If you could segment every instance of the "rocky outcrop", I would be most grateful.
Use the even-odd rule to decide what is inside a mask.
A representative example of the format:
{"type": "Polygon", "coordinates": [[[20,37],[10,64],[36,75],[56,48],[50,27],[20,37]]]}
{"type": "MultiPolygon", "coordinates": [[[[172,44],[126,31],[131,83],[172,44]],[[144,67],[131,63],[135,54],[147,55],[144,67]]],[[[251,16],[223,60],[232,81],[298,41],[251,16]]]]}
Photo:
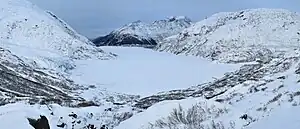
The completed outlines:
{"type": "Polygon", "coordinates": [[[33,127],[35,128],[33,129],[50,129],[49,123],[47,118],[46,117],[41,115],[39,119],[36,120],[31,118],[27,118],[29,122],[29,124],[33,127]]]}
{"type": "Polygon", "coordinates": [[[138,35],[123,34],[124,35],[109,34],[109,35],[102,37],[97,38],[92,41],[97,45],[95,46],[132,46],[139,47],[154,48],[157,44],[157,42],[153,39],[152,38],[148,39],[140,39],[139,40],[138,35]],[[99,43],[101,44],[98,44],[99,43]]]}

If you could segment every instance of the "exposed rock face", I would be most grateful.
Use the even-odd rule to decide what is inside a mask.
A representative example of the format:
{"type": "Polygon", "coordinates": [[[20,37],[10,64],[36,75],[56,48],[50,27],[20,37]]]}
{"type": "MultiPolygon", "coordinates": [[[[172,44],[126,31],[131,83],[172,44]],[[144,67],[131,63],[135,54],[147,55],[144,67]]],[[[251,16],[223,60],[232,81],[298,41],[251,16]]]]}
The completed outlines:
{"type": "Polygon", "coordinates": [[[163,39],[170,36],[178,33],[192,24],[191,20],[186,17],[180,16],[178,17],[171,17],[167,19],[163,20],[159,20],[149,24],[138,21],[128,24],[118,29],[113,31],[109,34],[103,37],[99,37],[93,40],[94,44],[98,46],[134,46],[152,48],[156,46],[163,39]]]}
{"type": "Polygon", "coordinates": [[[139,35],[122,34],[124,35],[109,34],[109,35],[95,39],[92,41],[98,46],[136,46],[141,47],[152,48],[157,45],[157,42],[153,39],[152,38],[148,39],[141,39],[137,38],[138,36],[139,35]],[[98,43],[102,43],[103,44],[98,44],[98,43]]]}

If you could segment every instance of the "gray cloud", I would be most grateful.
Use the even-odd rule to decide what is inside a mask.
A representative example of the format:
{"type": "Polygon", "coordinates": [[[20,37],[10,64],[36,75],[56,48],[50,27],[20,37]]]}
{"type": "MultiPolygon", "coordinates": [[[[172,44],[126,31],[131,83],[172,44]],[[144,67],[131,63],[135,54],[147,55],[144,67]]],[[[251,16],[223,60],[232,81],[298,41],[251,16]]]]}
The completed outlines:
{"type": "Polygon", "coordinates": [[[45,9],[50,10],[66,21],[80,33],[89,37],[95,37],[99,35],[104,34],[114,29],[132,21],[141,20],[147,22],[165,18],[169,16],[175,16],[182,15],[190,17],[193,21],[198,21],[217,12],[232,11],[236,11],[249,8],[284,8],[293,11],[300,11],[299,7],[300,1],[298,0],[29,0],[45,9]]]}

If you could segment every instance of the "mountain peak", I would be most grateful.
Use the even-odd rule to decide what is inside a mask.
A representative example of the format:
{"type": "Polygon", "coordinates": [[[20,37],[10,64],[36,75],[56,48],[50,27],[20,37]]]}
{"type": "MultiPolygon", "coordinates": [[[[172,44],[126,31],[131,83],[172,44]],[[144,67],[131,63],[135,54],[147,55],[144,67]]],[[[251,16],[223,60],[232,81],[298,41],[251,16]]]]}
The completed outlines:
{"type": "Polygon", "coordinates": [[[158,42],[159,42],[164,38],[178,33],[192,24],[191,20],[189,18],[182,16],[173,17],[175,16],[162,20],[158,20],[151,23],[145,23],[139,20],[125,25],[124,26],[113,31],[108,35],[103,37],[96,38],[96,39],[92,41],[98,46],[117,46],[121,45],[130,46],[152,46],[150,47],[156,46],[158,42]]]}
{"type": "Polygon", "coordinates": [[[166,19],[170,22],[175,21],[179,21],[192,22],[191,19],[185,16],[171,16],[166,19]]]}

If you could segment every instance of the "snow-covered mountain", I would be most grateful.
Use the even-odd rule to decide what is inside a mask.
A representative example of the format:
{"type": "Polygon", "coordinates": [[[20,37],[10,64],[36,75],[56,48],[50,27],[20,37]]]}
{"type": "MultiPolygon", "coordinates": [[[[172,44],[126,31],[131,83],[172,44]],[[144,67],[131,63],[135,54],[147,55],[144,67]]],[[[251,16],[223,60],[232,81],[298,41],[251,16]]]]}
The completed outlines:
{"type": "Polygon", "coordinates": [[[300,15],[297,13],[282,9],[265,9],[250,9],[237,12],[225,12],[216,14],[195,24],[176,35],[167,38],[162,41],[156,49],[162,51],[170,52],[176,54],[190,55],[208,58],[213,60],[217,60],[223,62],[246,62],[260,60],[268,60],[275,56],[279,56],[281,52],[291,51],[292,50],[299,47],[300,43],[300,15]]]}
{"type": "Polygon", "coordinates": [[[177,17],[172,17],[162,20],[155,21],[149,24],[150,23],[144,23],[141,21],[136,21],[128,24],[118,29],[113,31],[109,34],[103,37],[100,37],[93,40],[94,43],[98,46],[135,46],[152,47],[156,45],[163,39],[172,35],[174,35],[178,33],[192,24],[192,21],[188,18],[184,16],[175,16],[177,17]]]}
{"type": "Polygon", "coordinates": [[[93,43],[86,38],[80,35],[76,32],[62,20],[57,17],[52,13],[43,11],[30,2],[23,0],[2,0],[0,8],[1,8],[0,15],[0,43],[2,47],[11,50],[12,53],[19,56],[30,63],[37,63],[41,67],[56,69],[57,68],[64,67],[68,70],[68,66],[72,66],[71,59],[88,59],[92,58],[101,59],[109,59],[115,56],[111,55],[113,54],[106,53],[100,49],[92,45],[93,43]],[[33,51],[27,51],[29,50],[35,50],[33,51]]]}

